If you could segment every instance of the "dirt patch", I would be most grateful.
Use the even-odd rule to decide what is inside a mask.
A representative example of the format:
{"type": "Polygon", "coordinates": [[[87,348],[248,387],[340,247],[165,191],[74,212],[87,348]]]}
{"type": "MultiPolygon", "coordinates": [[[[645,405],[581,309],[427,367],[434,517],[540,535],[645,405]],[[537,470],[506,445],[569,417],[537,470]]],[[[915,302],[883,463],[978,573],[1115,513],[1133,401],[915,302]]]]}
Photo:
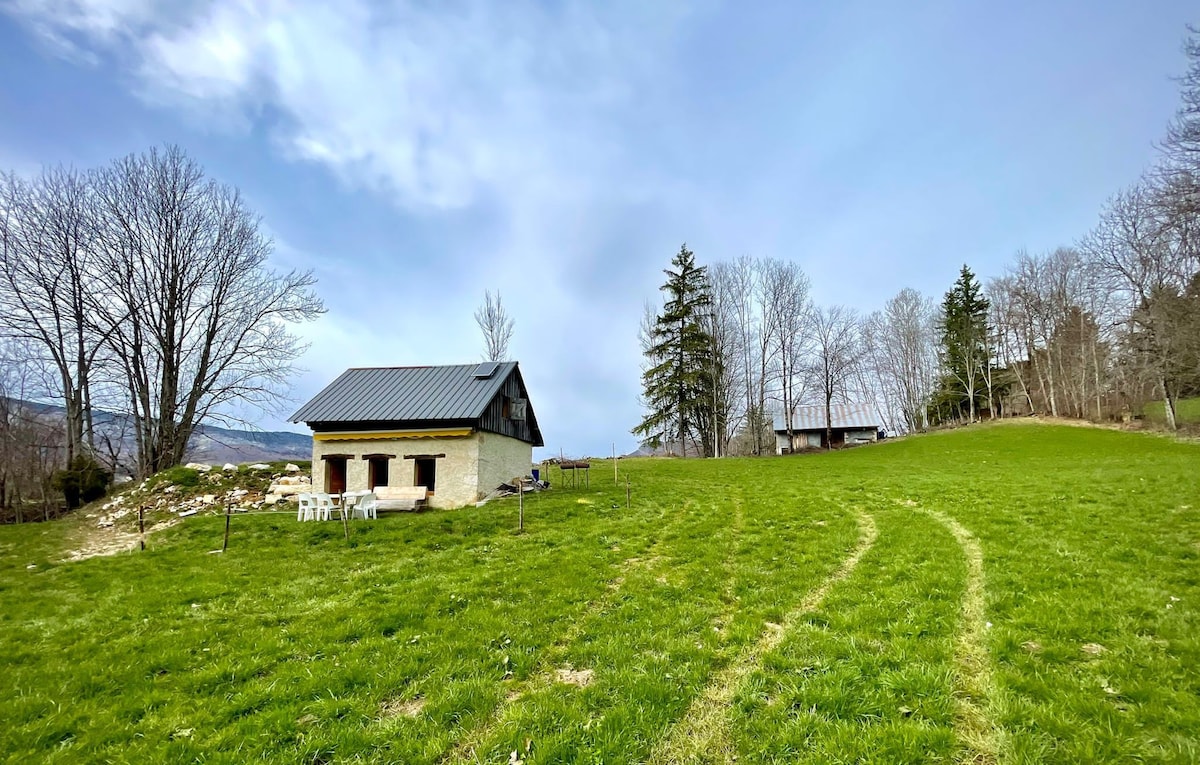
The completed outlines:
{"type": "Polygon", "coordinates": [[[391,699],[384,702],[381,706],[381,713],[384,718],[391,718],[401,716],[410,718],[414,718],[421,714],[425,707],[426,701],[424,698],[419,697],[411,699],[391,699]]]}
{"type": "MultiPolygon", "coordinates": [[[[137,533],[119,530],[115,527],[100,527],[87,523],[80,523],[70,538],[69,547],[64,553],[63,559],[67,561],[78,561],[101,556],[112,555],[136,549],[142,536],[137,533]]],[[[146,537],[175,525],[179,520],[175,520],[161,523],[147,530],[146,537]]]]}
{"type": "Polygon", "coordinates": [[[1026,641],[1021,644],[1021,647],[1029,653],[1039,653],[1044,649],[1041,645],[1035,641],[1026,641]]]}
{"type": "Polygon", "coordinates": [[[1107,652],[1108,648],[1096,643],[1089,643],[1081,646],[1081,651],[1091,656],[1098,656],[1107,652]]]}
{"type": "Polygon", "coordinates": [[[591,683],[595,673],[590,669],[576,670],[569,667],[556,669],[555,677],[558,682],[579,687],[585,687],[591,683]]]}

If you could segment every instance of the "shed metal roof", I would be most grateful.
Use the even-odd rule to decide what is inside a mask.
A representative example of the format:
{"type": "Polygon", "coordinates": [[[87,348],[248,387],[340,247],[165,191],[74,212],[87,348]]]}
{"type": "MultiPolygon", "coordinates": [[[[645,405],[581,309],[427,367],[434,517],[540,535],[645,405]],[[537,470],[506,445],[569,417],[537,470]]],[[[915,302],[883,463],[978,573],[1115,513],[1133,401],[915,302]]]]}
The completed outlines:
{"type": "MultiPolygon", "coordinates": [[[[831,406],[831,416],[832,428],[842,429],[849,428],[878,428],[881,424],[881,418],[876,414],[875,407],[870,404],[836,404],[831,406]]],[[[805,406],[794,409],[792,421],[792,431],[824,430],[826,426],[825,417],[825,408],[821,406],[805,406]]],[[[786,422],[782,415],[777,415],[774,419],[774,431],[786,433],[787,429],[786,422]]]]}
{"type": "Polygon", "coordinates": [[[290,417],[290,422],[313,423],[464,420],[480,418],[490,402],[516,367],[518,362],[502,362],[496,373],[485,379],[474,376],[479,364],[348,369],[290,417]]]}

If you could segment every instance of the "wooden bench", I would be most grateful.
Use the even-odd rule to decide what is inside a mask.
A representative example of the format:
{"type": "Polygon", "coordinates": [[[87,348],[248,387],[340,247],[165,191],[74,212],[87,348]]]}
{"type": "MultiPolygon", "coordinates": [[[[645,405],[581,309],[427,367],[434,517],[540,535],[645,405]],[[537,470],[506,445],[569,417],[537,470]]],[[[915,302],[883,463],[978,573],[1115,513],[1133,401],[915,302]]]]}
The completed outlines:
{"type": "Polygon", "coordinates": [[[378,501],[377,507],[379,511],[400,510],[420,510],[425,506],[428,496],[428,492],[425,486],[408,486],[404,487],[376,486],[374,492],[378,501]]]}

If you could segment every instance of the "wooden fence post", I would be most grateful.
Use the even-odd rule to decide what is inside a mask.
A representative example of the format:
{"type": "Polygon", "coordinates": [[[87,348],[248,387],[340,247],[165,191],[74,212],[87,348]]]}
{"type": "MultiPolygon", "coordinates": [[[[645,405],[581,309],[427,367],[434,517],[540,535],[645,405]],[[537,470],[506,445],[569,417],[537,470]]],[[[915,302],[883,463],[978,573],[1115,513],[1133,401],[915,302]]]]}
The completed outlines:
{"type": "Polygon", "coordinates": [[[342,518],[344,530],[344,534],[346,541],[349,541],[347,510],[345,493],[343,492],[341,496],[340,507],[340,513],[342,518]]]}

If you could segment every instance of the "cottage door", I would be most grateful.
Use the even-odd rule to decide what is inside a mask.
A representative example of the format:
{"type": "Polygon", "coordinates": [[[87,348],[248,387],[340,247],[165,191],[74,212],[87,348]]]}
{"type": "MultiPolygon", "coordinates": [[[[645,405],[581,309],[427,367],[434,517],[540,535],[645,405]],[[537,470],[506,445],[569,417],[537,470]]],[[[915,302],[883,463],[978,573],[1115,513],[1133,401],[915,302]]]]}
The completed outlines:
{"type": "Polygon", "coordinates": [[[327,493],[332,494],[343,494],[346,490],[346,483],[347,461],[343,456],[339,458],[328,458],[326,461],[326,481],[327,493]]]}

